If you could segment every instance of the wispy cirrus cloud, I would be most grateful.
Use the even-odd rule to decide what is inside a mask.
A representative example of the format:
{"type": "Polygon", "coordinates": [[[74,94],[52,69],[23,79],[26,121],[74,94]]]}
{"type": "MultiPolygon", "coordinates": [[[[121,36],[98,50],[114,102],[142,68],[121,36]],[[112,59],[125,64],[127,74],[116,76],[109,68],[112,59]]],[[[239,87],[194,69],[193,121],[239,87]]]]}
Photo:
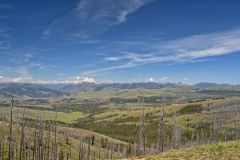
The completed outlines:
{"type": "Polygon", "coordinates": [[[55,36],[63,38],[77,38],[81,40],[85,40],[90,39],[105,31],[106,31],[110,28],[115,25],[121,24],[127,20],[128,15],[136,11],[143,6],[154,0],[81,0],[75,9],[66,15],[60,18],[53,21],[46,29],[43,33],[43,36],[46,37],[55,36]]]}
{"type": "Polygon", "coordinates": [[[1,22],[0,25],[0,50],[7,50],[9,49],[11,45],[9,41],[10,41],[11,36],[9,32],[10,32],[11,28],[8,27],[4,25],[1,25],[1,22]]]}
{"type": "Polygon", "coordinates": [[[54,66],[52,65],[46,64],[38,61],[34,54],[27,53],[25,54],[21,54],[17,53],[12,50],[11,53],[12,54],[8,54],[4,55],[4,59],[0,59],[0,61],[2,64],[0,67],[0,75],[12,75],[20,77],[31,77],[32,75],[33,70],[44,71],[44,72],[49,70],[54,66]],[[6,59],[8,60],[5,60],[6,59]]]}
{"type": "Polygon", "coordinates": [[[169,79],[170,78],[163,76],[165,77],[163,77],[159,80],[164,81],[165,81],[169,79]]]}
{"type": "Polygon", "coordinates": [[[103,68],[99,68],[94,70],[90,70],[82,73],[88,75],[95,75],[102,74],[105,72],[109,72],[120,69],[129,68],[155,63],[161,63],[165,62],[172,63],[179,62],[184,63],[189,62],[200,61],[211,57],[225,55],[240,52],[240,29],[236,29],[232,30],[218,33],[212,33],[200,35],[195,35],[175,40],[168,41],[164,42],[155,40],[151,41],[129,42],[126,48],[126,44],[122,48],[118,48],[119,56],[109,56],[103,57],[107,64],[108,62],[117,63],[112,66],[110,66],[103,68]],[[139,50],[135,52],[126,52],[126,50],[130,50],[135,47],[138,46],[139,50]],[[148,49],[149,53],[146,51],[148,49]],[[145,47],[146,45],[147,49],[145,47]]]}
{"type": "MultiPolygon", "coordinates": [[[[0,14],[0,51],[4,51],[10,49],[11,46],[10,41],[11,36],[10,33],[13,29],[7,25],[1,20],[3,20],[7,18],[8,18],[8,16],[0,14]]],[[[0,9],[2,10],[12,7],[10,4],[3,3],[1,4],[0,2],[0,9]]]]}
{"type": "Polygon", "coordinates": [[[30,72],[29,74],[29,68],[25,66],[21,66],[16,68],[16,72],[18,75],[25,76],[29,76],[30,72]]]}

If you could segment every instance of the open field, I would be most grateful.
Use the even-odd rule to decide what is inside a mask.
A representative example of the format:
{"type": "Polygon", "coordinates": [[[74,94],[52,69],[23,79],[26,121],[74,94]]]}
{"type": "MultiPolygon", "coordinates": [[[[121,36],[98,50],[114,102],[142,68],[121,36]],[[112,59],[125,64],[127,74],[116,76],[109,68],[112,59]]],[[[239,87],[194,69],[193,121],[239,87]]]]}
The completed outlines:
{"type": "MultiPolygon", "coordinates": [[[[41,110],[29,109],[17,107],[16,107],[13,109],[14,113],[14,117],[15,119],[19,119],[21,117],[25,110],[26,117],[24,118],[32,119],[36,119],[40,118],[46,120],[55,120],[59,122],[68,123],[72,123],[76,122],[79,118],[81,118],[85,116],[85,114],[81,112],[72,112],[68,113],[64,112],[58,112],[41,110]]],[[[9,115],[9,107],[0,107],[0,114],[7,115],[9,115]]]]}

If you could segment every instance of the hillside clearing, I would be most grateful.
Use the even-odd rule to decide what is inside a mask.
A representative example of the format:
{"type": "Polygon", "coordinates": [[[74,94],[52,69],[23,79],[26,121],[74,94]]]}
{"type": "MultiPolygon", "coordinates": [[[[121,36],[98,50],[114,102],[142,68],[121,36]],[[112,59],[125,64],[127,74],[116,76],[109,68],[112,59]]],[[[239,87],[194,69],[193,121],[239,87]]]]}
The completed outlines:
{"type": "Polygon", "coordinates": [[[147,155],[144,159],[143,157],[130,159],[133,160],[187,160],[235,160],[239,160],[240,158],[240,141],[232,141],[230,142],[222,143],[211,145],[207,145],[190,148],[178,150],[173,150],[156,155],[147,155]]]}

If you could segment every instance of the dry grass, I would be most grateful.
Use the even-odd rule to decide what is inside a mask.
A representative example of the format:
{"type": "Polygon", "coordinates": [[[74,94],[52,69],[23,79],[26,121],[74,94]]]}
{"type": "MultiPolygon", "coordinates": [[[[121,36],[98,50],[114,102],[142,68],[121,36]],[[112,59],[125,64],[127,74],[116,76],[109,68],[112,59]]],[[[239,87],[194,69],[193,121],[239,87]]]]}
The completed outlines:
{"type": "MultiPolygon", "coordinates": [[[[222,143],[211,145],[207,145],[196,147],[186,149],[178,150],[172,150],[161,154],[155,155],[147,155],[145,158],[147,160],[236,160],[240,159],[240,142],[238,141],[231,141],[233,142],[222,143]]],[[[134,159],[137,160],[141,160],[144,158],[136,158],[134,159]]]]}

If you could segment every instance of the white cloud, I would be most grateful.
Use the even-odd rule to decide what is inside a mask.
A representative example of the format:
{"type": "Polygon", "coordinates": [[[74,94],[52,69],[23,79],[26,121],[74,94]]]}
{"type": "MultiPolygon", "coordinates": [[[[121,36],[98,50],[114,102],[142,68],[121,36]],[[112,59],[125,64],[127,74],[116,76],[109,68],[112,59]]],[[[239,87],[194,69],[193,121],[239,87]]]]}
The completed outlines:
{"type": "Polygon", "coordinates": [[[14,54],[7,54],[7,59],[5,56],[4,60],[5,59],[11,64],[7,65],[0,65],[0,74],[3,75],[14,76],[16,77],[11,79],[10,77],[4,79],[7,81],[14,81],[12,82],[19,81],[27,81],[31,79],[33,79],[28,77],[32,77],[32,73],[36,71],[36,70],[43,71],[48,71],[52,65],[48,65],[37,62],[32,61],[33,55],[34,54],[26,54],[22,55],[14,54]],[[27,76],[27,80],[26,79],[27,76]]]}
{"type": "Polygon", "coordinates": [[[29,72],[30,72],[28,67],[22,66],[20,66],[20,67],[16,69],[16,73],[22,76],[29,76],[29,72]]]}
{"type": "Polygon", "coordinates": [[[29,83],[33,81],[33,78],[31,77],[7,77],[1,76],[0,81],[2,83],[29,83]]]}
{"type": "Polygon", "coordinates": [[[104,59],[107,61],[118,62],[118,64],[113,66],[109,66],[104,68],[100,68],[95,70],[91,70],[84,72],[90,75],[95,75],[106,72],[109,72],[120,69],[129,68],[155,63],[161,63],[165,62],[170,63],[175,63],[199,62],[207,60],[211,57],[225,55],[240,52],[240,29],[236,29],[234,30],[222,32],[199,35],[196,35],[175,40],[167,41],[163,42],[161,41],[153,40],[134,42],[130,42],[126,47],[124,44],[123,48],[118,48],[119,52],[118,56],[106,56],[104,59]],[[134,53],[125,52],[126,50],[130,50],[133,48],[139,48],[139,50],[134,53]]]}
{"type": "Polygon", "coordinates": [[[192,59],[202,58],[207,57],[223,55],[228,54],[235,52],[240,51],[240,29],[236,29],[238,30],[226,31],[228,32],[214,33],[202,35],[197,35],[170,42],[164,45],[163,49],[171,51],[174,51],[176,58],[185,60],[192,59]]]}
{"type": "Polygon", "coordinates": [[[32,54],[28,54],[30,53],[26,54],[23,54],[21,58],[26,62],[29,62],[31,59],[32,58],[35,56],[32,54]]]}
{"type": "Polygon", "coordinates": [[[0,50],[7,50],[9,49],[11,45],[9,41],[9,40],[11,36],[9,32],[10,32],[11,28],[7,27],[9,26],[1,25],[0,23],[0,50]]]}
{"type": "Polygon", "coordinates": [[[154,0],[81,0],[76,8],[66,15],[60,18],[53,21],[47,28],[43,33],[44,36],[56,36],[64,38],[68,37],[69,38],[77,38],[83,40],[89,39],[93,37],[102,32],[106,31],[113,26],[117,25],[126,21],[128,15],[136,11],[143,6],[154,0]]]}
{"type": "Polygon", "coordinates": [[[83,75],[90,75],[94,76],[92,75],[96,76],[103,75],[110,72],[114,70],[129,68],[135,67],[135,65],[130,63],[125,63],[127,64],[112,66],[103,68],[95,69],[83,72],[82,76],[83,75]]]}
{"type": "Polygon", "coordinates": [[[94,83],[95,83],[97,82],[93,79],[95,78],[86,77],[85,76],[81,82],[94,83]]]}
{"type": "Polygon", "coordinates": [[[149,82],[154,82],[154,78],[150,77],[149,80],[149,82]]]}
{"type": "Polygon", "coordinates": [[[119,14],[118,18],[118,22],[121,23],[125,22],[126,20],[126,16],[127,18],[128,12],[127,11],[123,11],[119,14]]]}
{"type": "Polygon", "coordinates": [[[13,77],[8,77],[0,76],[0,83],[25,83],[42,84],[68,84],[89,83],[96,83],[95,79],[90,77],[82,77],[78,76],[74,78],[70,78],[65,80],[45,80],[35,79],[32,77],[25,76],[13,77]]]}
{"type": "Polygon", "coordinates": [[[117,23],[121,23],[125,21],[127,16],[131,13],[137,10],[141,7],[151,1],[149,0],[120,0],[122,1],[116,0],[100,0],[102,1],[96,0],[81,0],[79,4],[77,9],[75,10],[78,12],[78,16],[79,16],[83,19],[87,18],[94,23],[103,22],[106,24],[113,25],[117,23]]]}
{"type": "Polygon", "coordinates": [[[188,81],[190,79],[186,77],[182,79],[184,80],[182,81],[188,81]]]}
{"type": "Polygon", "coordinates": [[[28,54],[24,54],[23,57],[30,58],[31,58],[35,55],[29,53],[28,54]]]}
{"type": "Polygon", "coordinates": [[[168,80],[168,77],[163,77],[159,80],[164,81],[168,80]]]}
{"type": "Polygon", "coordinates": [[[50,66],[48,65],[43,64],[41,63],[31,62],[29,66],[31,68],[37,68],[43,70],[48,70],[50,66]]]}
{"type": "Polygon", "coordinates": [[[57,76],[61,77],[66,75],[63,73],[59,73],[58,72],[57,76]]]}
{"type": "Polygon", "coordinates": [[[105,57],[104,59],[107,61],[118,61],[124,59],[124,57],[105,57]]]}

